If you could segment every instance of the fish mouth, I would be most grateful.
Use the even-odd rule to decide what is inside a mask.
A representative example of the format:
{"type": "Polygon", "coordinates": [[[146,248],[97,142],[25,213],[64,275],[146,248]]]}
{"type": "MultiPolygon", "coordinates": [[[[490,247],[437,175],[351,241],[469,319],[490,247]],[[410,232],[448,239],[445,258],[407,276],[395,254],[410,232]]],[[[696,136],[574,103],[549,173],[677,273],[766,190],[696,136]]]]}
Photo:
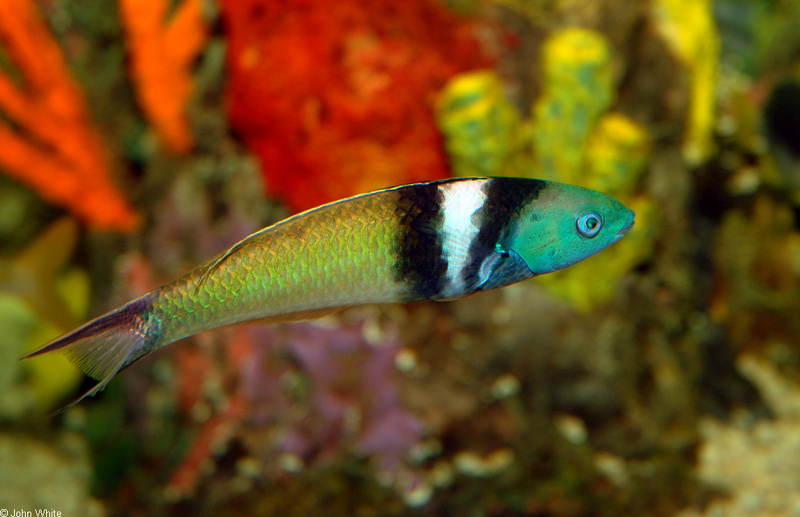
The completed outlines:
{"type": "Polygon", "coordinates": [[[623,228],[619,230],[615,236],[617,239],[621,238],[631,231],[635,224],[635,214],[632,210],[628,210],[629,214],[626,223],[627,223],[623,228]]]}

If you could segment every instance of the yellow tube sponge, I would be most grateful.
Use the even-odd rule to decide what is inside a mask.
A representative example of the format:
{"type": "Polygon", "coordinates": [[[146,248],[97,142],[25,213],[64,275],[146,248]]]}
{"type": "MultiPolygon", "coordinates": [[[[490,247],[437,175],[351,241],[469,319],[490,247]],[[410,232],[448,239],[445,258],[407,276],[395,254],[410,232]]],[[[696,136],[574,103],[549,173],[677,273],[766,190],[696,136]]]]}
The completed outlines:
{"type": "Polygon", "coordinates": [[[533,109],[533,142],[538,165],[535,172],[544,178],[577,185],[583,172],[586,142],[598,119],[613,104],[615,97],[611,48],[606,39],[598,32],[574,28],[564,30],[553,35],[545,43],[542,50],[543,76],[542,94],[533,109]]]}
{"type": "Polygon", "coordinates": [[[711,0],[696,0],[688,2],[677,0],[655,0],[654,5],[654,16],[658,29],[677,56],[687,67],[691,77],[690,110],[683,148],[684,158],[691,165],[698,165],[707,159],[714,150],[713,136],[716,108],[716,89],[720,48],[720,39],[713,16],[711,0]]]}
{"type": "Polygon", "coordinates": [[[462,177],[504,175],[509,175],[510,160],[521,152],[521,126],[520,113],[506,96],[501,78],[493,70],[463,73],[450,81],[440,95],[436,107],[437,124],[445,137],[445,144],[453,175],[462,177]]]}

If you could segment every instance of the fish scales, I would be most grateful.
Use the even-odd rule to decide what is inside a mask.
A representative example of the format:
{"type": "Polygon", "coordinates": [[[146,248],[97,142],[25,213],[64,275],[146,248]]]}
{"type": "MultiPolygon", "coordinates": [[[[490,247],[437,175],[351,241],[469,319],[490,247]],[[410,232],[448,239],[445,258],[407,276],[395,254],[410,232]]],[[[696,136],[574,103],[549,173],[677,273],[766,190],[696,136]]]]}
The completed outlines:
{"type": "Polygon", "coordinates": [[[605,194],[569,185],[524,178],[460,178],[397,187],[349,198],[301,213],[251,235],[227,251],[176,280],[91,321],[24,357],[60,350],[83,371],[101,382],[79,399],[98,393],[118,372],[157,349],[198,332],[239,323],[296,321],[315,318],[347,306],[377,303],[454,299],[565,268],[594,254],[622,238],[634,226],[634,213],[605,194]]]}
{"type": "Polygon", "coordinates": [[[328,205],[299,217],[292,218],[252,237],[236,252],[224,260],[198,285],[207,267],[199,267],[181,279],[160,289],[153,303],[153,317],[161,322],[162,340],[176,340],[209,328],[293,313],[359,304],[404,301],[404,284],[396,279],[397,250],[395,244],[400,222],[395,209],[398,193],[389,191],[379,195],[361,197],[350,203],[328,205]]]}

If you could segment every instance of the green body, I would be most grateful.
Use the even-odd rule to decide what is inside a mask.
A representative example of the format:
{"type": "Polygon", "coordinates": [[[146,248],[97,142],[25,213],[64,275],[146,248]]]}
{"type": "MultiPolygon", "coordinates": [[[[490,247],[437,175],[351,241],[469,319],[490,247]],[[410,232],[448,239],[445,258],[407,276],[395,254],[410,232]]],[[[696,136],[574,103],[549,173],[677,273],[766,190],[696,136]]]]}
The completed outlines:
{"type": "Polygon", "coordinates": [[[315,318],[348,306],[375,303],[451,299],[494,288],[567,267],[599,251],[620,239],[633,225],[634,214],[617,201],[601,193],[569,185],[522,178],[472,178],[414,184],[357,196],[304,212],[251,235],[226,252],[176,280],[86,324],[26,356],[60,350],[87,374],[102,381],[84,396],[99,392],[117,372],[157,349],[198,332],[245,322],[284,322],[315,318]]]}
{"type": "Polygon", "coordinates": [[[151,317],[160,324],[159,346],[208,329],[253,320],[272,319],[278,321],[310,319],[308,312],[361,304],[405,301],[403,284],[398,282],[392,268],[396,262],[395,239],[398,232],[394,191],[385,191],[374,195],[357,197],[346,203],[331,204],[293,217],[252,236],[225,255],[193,270],[183,277],[158,289],[154,298],[151,317]]]}

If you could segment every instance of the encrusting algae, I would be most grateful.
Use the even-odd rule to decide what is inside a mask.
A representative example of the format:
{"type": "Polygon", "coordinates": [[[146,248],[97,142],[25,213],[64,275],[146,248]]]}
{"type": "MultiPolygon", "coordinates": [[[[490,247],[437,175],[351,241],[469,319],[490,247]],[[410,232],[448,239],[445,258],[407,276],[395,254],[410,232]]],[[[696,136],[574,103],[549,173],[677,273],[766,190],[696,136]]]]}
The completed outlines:
{"type": "Polygon", "coordinates": [[[104,146],[90,119],[89,109],[65,62],[61,51],[31,0],[7,0],[0,3],[0,41],[4,55],[14,64],[21,77],[20,84],[15,81],[14,74],[0,69],[0,168],[6,174],[33,189],[47,201],[65,207],[93,228],[132,231],[137,224],[137,215],[112,182],[104,146]]]}
{"type": "Polygon", "coordinates": [[[193,91],[191,71],[193,63],[208,40],[209,34],[202,10],[202,0],[185,0],[176,7],[173,15],[167,21],[167,15],[170,2],[166,0],[119,0],[120,13],[125,30],[130,59],[131,79],[135,85],[136,97],[147,118],[153,125],[164,146],[173,153],[182,154],[189,152],[194,144],[186,114],[187,102],[193,91]]]}

